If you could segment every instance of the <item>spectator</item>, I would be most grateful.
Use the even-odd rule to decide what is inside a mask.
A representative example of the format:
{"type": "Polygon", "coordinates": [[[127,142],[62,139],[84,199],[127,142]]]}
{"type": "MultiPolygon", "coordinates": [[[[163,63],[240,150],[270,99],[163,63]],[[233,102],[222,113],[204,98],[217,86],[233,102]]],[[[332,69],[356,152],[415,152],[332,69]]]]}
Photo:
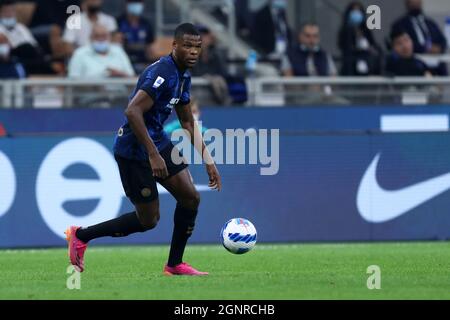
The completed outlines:
{"type": "Polygon", "coordinates": [[[106,26],[100,25],[94,25],[91,37],[91,43],[77,49],[74,54],[69,63],[69,77],[74,78],[97,78],[120,77],[130,77],[135,75],[130,61],[124,50],[119,45],[111,43],[111,35],[106,26]]]}
{"type": "Polygon", "coordinates": [[[26,73],[22,64],[14,60],[10,55],[11,48],[8,39],[4,34],[0,33],[0,79],[21,79],[26,77],[26,73]]]}
{"type": "MultiPolygon", "coordinates": [[[[406,0],[407,14],[398,20],[393,25],[392,30],[395,34],[402,30],[408,33],[413,42],[414,53],[425,54],[442,54],[446,52],[447,46],[447,42],[445,37],[437,24],[425,15],[423,11],[422,0],[406,0]]],[[[444,76],[448,74],[445,63],[441,63],[440,65],[430,70],[436,75],[444,76]]]]}
{"type": "Polygon", "coordinates": [[[204,77],[210,81],[214,96],[218,104],[227,105],[231,104],[231,99],[229,95],[228,86],[226,79],[228,73],[226,67],[226,63],[224,53],[217,48],[214,34],[206,27],[200,26],[198,29],[202,37],[202,50],[200,56],[199,63],[192,69],[191,74],[195,77],[204,77]]]}
{"type": "MultiPolygon", "coordinates": [[[[319,26],[315,23],[305,23],[301,28],[298,37],[298,44],[291,47],[283,58],[281,67],[283,75],[288,77],[293,76],[306,77],[304,76],[314,77],[319,76],[332,77],[337,75],[336,67],[330,54],[320,47],[320,31],[319,26]]],[[[290,103],[295,104],[299,103],[306,104],[348,104],[349,101],[333,93],[332,87],[328,85],[323,86],[321,85],[298,85],[293,87],[297,94],[286,98],[286,104],[290,103]]]]}
{"type": "Polygon", "coordinates": [[[307,23],[302,26],[298,36],[299,43],[288,50],[288,52],[282,60],[282,71],[285,76],[334,76],[337,74],[335,65],[330,54],[329,54],[320,47],[320,33],[319,26],[314,23],[307,23]]]}
{"type": "Polygon", "coordinates": [[[101,11],[103,0],[82,0],[82,13],[78,15],[76,14],[70,17],[67,22],[66,28],[63,35],[63,39],[66,45],[65,52],[67,56],[71,56],[76,48],[84,46],[88,44],[92,33],[93,27],[96,24],[104,26],[108,32],[113,33],[117,30],[117,24],[115,18],[102,12],[101,11]],[[76,21],[80,22],[80,28],[75,28],[71,27],[76,21]]]}
{"type": "Polygon", "coordinates": [[[406,31],[395,29],[391,32],[391,39],[393,51],[387,58],[386,67],[386,73],[391,76],[431,76],[431,72],[425,63],[414,56],[414,47],[412,39],[406,31]]]}
{"type": "Polygon", "coordinates": [[[365,8],[359,1],[350,3],[345,12],[339,33],[338,44],[343,59],[342,64],[341,74],[345,76],[363,76],[380,74],[381,70],[381,64],[382,50],[375,41],[372,33],[367,27],[365,20],[365,8]]]}
{"type": "Polygon", "coordinates": [[[16,4],[14,0],[4,0],[0,2],[0,33],[3,33],[7,37],[11,47],[11,55],[17,57],[24,66],[27,74],[52,74],[61,72],[61,68],[54,64],[44,56],[42,50],[28,28],[24,25],[17,22],[16,8],[16,4]]]}
{"type": "Polygon", "coordinates": [[[32,35],[29,29],[24,25],[18,22],[17,19],[16,2],[13,0],[5,0],[0,2],[0,28],[1,32],[7,36],[12,47],[15,48],[25,44],[29,44],[33,46],[38,45],[35,39],[32,35]]]}
{"type": "Polygon", "coordinates": [[[286,10],[287,4],[286,0],[269,0],[266,5],[252,14],[250,30],[250,39],[257,48],[265,55],[271,55],[281,57],[285,54],[291,43],[291,31],[287,19],[286,10]]]}
{"type": "Polygon", "coordinates": [[[65,28],[66,20],[72,12],[66,12],[70,6],[80,6],[80,0],[35,0],[35,9],[31,20],[30,27],[32,33],[46,54],[50,54],[55,58],[60,58],[64,56],[64,44],[62,40],[62,35],[65,28]]]}
{"type": "Polygon", "coordinates": [[[142,16],[144,9],[144,4],[143,0],[127,0],[126,13],[118,18],[118,30],[123,36],[124,47],[132,62],[135,68],[138,72],[142,71],[145,67],[147,63],[151,61],[152,53],[152,47],[151,45],[154,41],[154,31],[149,21],[142,16]]]}
{"type": "MultiPolygon", "coordinates": [[[[111,42],[111,34],[105,26],[101,25],[94,25],[89,44],[79,48],[75,51],[69,63],[69,78],[76,78],[102,79],[111,78],[124,78],[134,76],[134,70],[128,57],[122,47],[111,42]]],[[[99,107],[108,107],[122,105],[128,103],[126,98],[128,90],[125,85],[100,85],[95,88],[90,88],[77,90],[78,96],[75,102],[80,106],[90,107],[94,106],[99,107]]]]}

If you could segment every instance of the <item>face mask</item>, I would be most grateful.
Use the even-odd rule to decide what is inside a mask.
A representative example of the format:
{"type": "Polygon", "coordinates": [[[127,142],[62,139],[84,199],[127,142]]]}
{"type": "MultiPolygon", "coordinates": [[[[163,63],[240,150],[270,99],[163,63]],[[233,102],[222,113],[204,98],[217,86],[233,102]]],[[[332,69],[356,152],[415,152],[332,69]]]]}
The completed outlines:
{"type": "Polygon", "coordinates": [[[10,52],[10,46],[7,44],[0,44],[0,56],[3,57],[8,57],[10,52]]]}
{"type": "Polygon", "coordinates": [[[301,45],[300,47],[302,51],[310,53],[316,53],[320,51],[320,46],[315,46],[311,48],[308,47],[304,45],[301,45]]]}
{"type": "Polygon", "coordinates": [[[134,2],[136,3],[131,3],[127,4],[127,12],[132,15],[135,16],[141,16],[144,10],[144,4],[139,2],[134,2]]]}
{"type": "Polygon", "coordinates": [[[13,28],[16,24],[17,22],[16,18],[12,17],[10,18],[4,18],[0,19],[0,23],[7,28],[13,28]]]}
{"type": "Polygon", "coordinates": [[[93,49],[98,53],[104,53],[108,52],[108,51],[110,47],[110,42],[108,41],[93,41],[92,44],[93,49]]]}
{"type": "Polygon", "coordinates": [[[351,11],[349,17],[349,21],[351,25],[357,26],[361,25],[364,19],[364,15],[363,14],[361,11],[356,9],[351,11]]]}
{"type": "Polygon", "coordinates": [[[409,10],[409,14],[412,16],[416,17],[422,14],[422,9],[418,8],[420,9],[413,9],[409,10]]]}
{"type": "Polygon", "coordinates": [[[100,11],[101,7],[96,5],[91,5],[93,6],[89,6],[87,9],[90,15],[91,14],[96,14],[100,11]]]}

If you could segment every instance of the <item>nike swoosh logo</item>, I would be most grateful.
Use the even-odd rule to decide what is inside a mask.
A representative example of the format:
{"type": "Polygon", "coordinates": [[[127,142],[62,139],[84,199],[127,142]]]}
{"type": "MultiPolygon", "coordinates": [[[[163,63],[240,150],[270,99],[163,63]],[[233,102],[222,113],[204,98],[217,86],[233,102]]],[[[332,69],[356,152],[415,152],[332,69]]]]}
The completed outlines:
{"type": "Polygon", "coordinates": [[[361,216],[367,221],[373,223],[382,223],[397,218],[446,191],[450,189],[450,173],[445,174],[398,190],[385,190],[379,184],[376,177],[376,173],[381,154],[377,154],[365,173],[359,186],[357,194],[357,208],[361,216]]]}

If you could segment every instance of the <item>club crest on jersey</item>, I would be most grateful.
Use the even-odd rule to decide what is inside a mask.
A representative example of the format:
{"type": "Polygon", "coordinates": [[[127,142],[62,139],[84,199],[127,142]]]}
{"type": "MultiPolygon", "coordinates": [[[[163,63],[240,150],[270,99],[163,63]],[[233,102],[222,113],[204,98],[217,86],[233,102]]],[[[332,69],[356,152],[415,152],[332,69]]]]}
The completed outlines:
{"type": "Polygon", "coordinates": [[[160,87],[165,81],[165,79],[159,76],[158,76],[156,80],[153,85],[153,89],[154,87],[155,89],[160,87]]]}

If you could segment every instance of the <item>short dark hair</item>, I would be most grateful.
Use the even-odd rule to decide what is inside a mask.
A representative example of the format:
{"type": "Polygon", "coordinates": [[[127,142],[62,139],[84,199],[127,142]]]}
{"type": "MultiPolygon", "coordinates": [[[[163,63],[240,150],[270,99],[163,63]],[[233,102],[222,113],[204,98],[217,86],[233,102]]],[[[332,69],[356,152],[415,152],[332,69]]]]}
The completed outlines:
{"type": "Polygon", "coordinates": [[[182,39],[184,35],[189,35],[200,36],[200,32],[198,30],[193,24],[189,23],[184,23],[180,25],[175,29],[174,36],[175,39],[182,39]]]}
{"type": "Polygon", "coordinates": [[[402,36],[407,35],[409,35],[405,29],[401,29],[402,28],[398,29],[393,29],[390,34],[390,40],[392,44],[394,41],[402,36]]]}
{"type": "Polygon", "coordinates": [[[0,0],[0,9],[4,7],[5,6],[11,5],[15,5],[17,1],[15,0],[0,0]]]}

